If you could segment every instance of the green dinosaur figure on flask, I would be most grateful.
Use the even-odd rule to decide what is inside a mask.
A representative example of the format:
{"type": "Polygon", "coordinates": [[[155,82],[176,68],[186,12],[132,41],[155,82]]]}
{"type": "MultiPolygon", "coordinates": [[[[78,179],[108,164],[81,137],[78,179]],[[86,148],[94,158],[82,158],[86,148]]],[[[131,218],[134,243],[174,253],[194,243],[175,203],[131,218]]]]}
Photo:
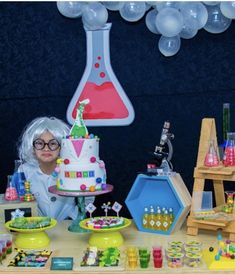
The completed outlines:
{"type": "Polygon", "coordinates": [[[88,135],[88,131],[84,122],[83,118],[83,114],[85,106],[85,105],[89,104],[90,100],[88,99],[84,99],[84,100],[79,102],[79,106],[77,110],[76,118],[72,127],[70,131],[70,135],[74,137],[75,138],[79,138],[84,137],[88,135]]]}

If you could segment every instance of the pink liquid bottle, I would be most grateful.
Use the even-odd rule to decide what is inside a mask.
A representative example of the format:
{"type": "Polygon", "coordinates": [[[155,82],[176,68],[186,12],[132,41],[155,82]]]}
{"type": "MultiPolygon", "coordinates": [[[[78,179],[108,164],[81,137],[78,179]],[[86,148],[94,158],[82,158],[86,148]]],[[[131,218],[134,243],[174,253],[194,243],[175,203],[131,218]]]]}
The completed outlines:
{"type": "Polygon", "coordinates": [[[110,61],[109,36],[111,26],[110,22],[102,28],[97,30],[90,30],[83,26],[86,32],[87,54],[86,68],[74,95],[67,109],[67,119],[70,124],[73,124],[76,118],[76,114],[79,102],[89,98],[90,102],[86,107],[83,114],[83,118],[87,126],[111,126],[118,125],[116,126],[129,125],[134,119],[134,110],[130,101],[124,91],[112,69],[110,61]]]}
{"type": "Polygon", "coordinates": [[[235,164],[235,133],[233,132],[228,132],[227,135],[227,139],[225,148],[224,153],[223,160],[223,164],[226,166],[234,166],[235,164]]]}
{"type": "Polygon", "coordinates": [[[13,183],[12,178],[11,174],[10,176],[9,174],[7,178],[8,178],[7,186],[4,197],[5,197],[5,200],[12,201],[17,200],[18,198],[18,196],[16,188],[13,183]]]}
{"type": "Polygon", "coordinates": [[[218,166],[219,164],[219,159],[217,151],[214,144],[214,140],[210,140],[209,144],[209,148],[204,161],[204,165],[208,167],[218,166]]]}

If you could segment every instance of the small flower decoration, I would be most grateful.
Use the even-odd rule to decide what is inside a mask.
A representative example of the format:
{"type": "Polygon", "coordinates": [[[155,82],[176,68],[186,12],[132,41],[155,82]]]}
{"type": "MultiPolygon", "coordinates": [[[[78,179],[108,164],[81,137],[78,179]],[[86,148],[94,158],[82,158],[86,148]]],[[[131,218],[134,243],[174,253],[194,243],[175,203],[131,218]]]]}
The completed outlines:
{"type": "Polygon", "coordinates": [[[16,209],[16,210],[11,212],[11,217],[12,215],[11,220],[14,220],[16,218],[24,217],[24,213],[26,212],[19,210],[21,209],[16,209]]]}

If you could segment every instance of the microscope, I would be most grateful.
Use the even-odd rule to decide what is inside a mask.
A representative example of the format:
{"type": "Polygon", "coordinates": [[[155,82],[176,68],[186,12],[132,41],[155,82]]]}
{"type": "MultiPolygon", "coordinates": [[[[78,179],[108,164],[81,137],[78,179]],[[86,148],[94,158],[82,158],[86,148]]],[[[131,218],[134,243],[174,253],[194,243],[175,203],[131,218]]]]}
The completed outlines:
{"type": "Polygon", "coordinates": [[[152,162],[147,164],[147,174],[150,175],[156,175],[169,174],[173,171],[173,167],[170,161],[171,161],[173,154],[173,147],[171,141],[174,137],[174,135],[173,134],[169,132],[170,125],[170,121],[165,121],[163,127],[161,135],[159,145],[155,146],[155,150],[152,154],[153,158],[152,162]]]}

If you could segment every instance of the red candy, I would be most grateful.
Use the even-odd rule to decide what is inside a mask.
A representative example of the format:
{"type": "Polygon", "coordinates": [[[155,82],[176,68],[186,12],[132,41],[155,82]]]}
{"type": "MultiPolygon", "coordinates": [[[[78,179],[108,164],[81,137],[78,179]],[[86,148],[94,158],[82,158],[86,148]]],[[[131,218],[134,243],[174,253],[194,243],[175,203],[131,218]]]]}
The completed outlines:
{"type": "Polygon", "coordinates": [[[66,165],[70,163],[70,160],[68,159],[64,159],[64,164],[66,165]]]}
{"type": "Polygon", "coordinates": [[[96,157],[92,156],[90,159],[91,164],[92,163],[96,162],[96,157]]]}
{"type": "Polygon", "coordinates": [[[84,191],[86,190],[86,185],[82,184],[80,187],[81,190],[84,191]]]}

